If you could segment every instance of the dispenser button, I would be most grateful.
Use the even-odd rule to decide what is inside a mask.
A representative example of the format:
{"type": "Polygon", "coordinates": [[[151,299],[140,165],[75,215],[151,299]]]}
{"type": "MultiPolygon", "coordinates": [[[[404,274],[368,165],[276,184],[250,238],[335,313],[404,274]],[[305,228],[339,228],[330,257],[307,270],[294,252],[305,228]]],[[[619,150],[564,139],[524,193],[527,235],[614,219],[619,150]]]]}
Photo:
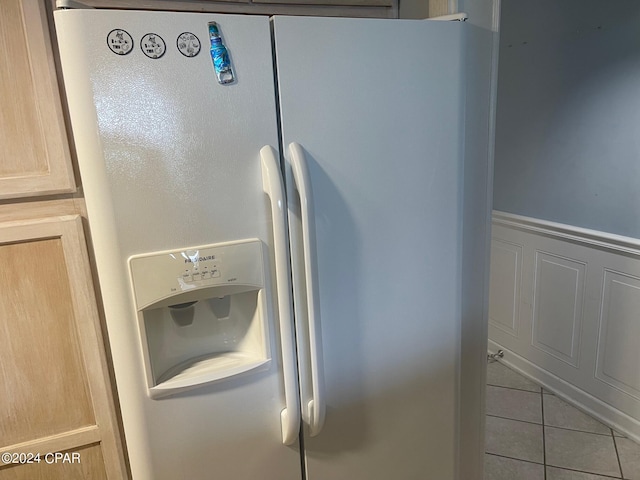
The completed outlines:
{"type": "Polygon", "coordinates": [[[192,276],[193,280],[194,281],[198,281],[202,279],[202,274],[199,272],[194,272],[192,276]]]}
{"type": "Polygon", "coordinates": [[[207,269],[205,269],[202,273],[202,279],[209,279],[211,278],[211,274],[209,270],[207,269]]]}
{"type": "Polygon", "coordinates": [[[214,278],[220,277],[220,272],[218,268],[213,268],[211,271],[211,277],[214,278]]]}
{"type": "Polygon", "coordinates": [[[192,276],[190,271],[186,271],[182,274],[182,278],[184,282],[191,282],[192,280],[192,276]]]}

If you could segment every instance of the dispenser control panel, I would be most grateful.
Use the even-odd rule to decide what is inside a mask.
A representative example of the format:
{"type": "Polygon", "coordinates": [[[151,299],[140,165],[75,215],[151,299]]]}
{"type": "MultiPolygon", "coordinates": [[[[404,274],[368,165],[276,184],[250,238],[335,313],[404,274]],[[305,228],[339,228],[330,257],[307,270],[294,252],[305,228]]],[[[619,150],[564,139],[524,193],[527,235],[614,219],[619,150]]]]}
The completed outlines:
{"type": "Polygon", "coordinates": [[[162,300],[190,291],[222,285],[241,285],[261,288],[263,284],[263,265],[262,242],[258,240],[242,240],[242,241],[208,245],[177,250],[156,252],[129,257],[130,273],[137,306],[139,310],[162,300]]]}

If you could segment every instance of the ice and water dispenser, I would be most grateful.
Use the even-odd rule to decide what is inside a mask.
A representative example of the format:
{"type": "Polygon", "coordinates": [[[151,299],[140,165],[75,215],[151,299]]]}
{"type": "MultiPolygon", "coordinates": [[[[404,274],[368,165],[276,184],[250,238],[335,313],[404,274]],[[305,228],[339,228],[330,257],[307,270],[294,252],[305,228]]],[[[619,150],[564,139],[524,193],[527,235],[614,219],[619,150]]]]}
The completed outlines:
{"type": "Polygon", "coordinates": [[[228,378],[249,371],[268,368],[270,361],[268,330],[268,298],[265,286],[265,263],[262,243],[258,239],[132,256],[129,260],[129,264],[143,349],[148,391],[152,399],[228,378]]]}

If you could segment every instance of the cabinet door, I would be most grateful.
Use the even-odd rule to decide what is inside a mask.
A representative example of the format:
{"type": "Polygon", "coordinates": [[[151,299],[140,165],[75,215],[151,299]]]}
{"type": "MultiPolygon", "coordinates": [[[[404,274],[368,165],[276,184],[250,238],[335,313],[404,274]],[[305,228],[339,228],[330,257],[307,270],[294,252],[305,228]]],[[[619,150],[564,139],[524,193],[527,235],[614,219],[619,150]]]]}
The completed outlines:
{"type": "Polygon", "coordinates": [[[395,5],[395,0],[253,0],[254,3],[286,4],[324,5],[347,6],[374,7],[391,7],[395,5]]]}
{"type": "Polygon", "coordinates": [[[75,191],[75,187],[53,57],[49,37],[44,0],[1,0],[0,5],[0,64],[4,66],[0,71],[0,198],[8,198],[75,191]]]}
{"type": "MultiPolygon", "coordinates": [[[[143,2],[139,0],[82,0],[82,3],[90,7],[116,9],[142,9],[168,11],[183,11],[242,14],[271,15],[323,16],[338,17],[398,18],[398,0],[156,0],[143,2]]],[[[419,3],[427,0],[414,0],[419,3]]],[[[443,3],[448,0],[436,0],[443,3]]]]}
{"type": "Polygon", "coordinates": [[[75,215],[0,224],[0,358],[0,479],[120,479],[125,477],[125,469],[107,370],[101,333],[80,217],[75,215]],[[54,452],[67,452],[67,456],[54,456],[54,452]]]}

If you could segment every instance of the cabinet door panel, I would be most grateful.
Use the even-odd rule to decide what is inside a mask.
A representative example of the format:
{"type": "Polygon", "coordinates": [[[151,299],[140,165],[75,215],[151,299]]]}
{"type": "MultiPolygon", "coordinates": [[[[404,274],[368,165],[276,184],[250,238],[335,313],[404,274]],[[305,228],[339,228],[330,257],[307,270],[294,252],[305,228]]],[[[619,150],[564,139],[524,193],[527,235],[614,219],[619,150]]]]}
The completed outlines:
{"type": "Polygon", "coordinates": [[[74,191],[75,187],[49,35],[44,1],[32,0],[1,0],[0,5],[0,63],[7,68],[0,69],[0,97],[3,103],[0,112],[0,198],[7,198],[74,191]]]}
{"type": "Polygon", "coordinates": [[[0,437],[5,445],[17,444],[31,439],[53,435],[95,423],[77,336],[70,289],[61,238],[49,238],[0,246],[0,262],[3,266],[0,276],[0,289],[3,293],[3,300],[0,304],[0,352],[10,353],[3,357],[3,368],[0,372],[0,388],[5,394],[0,397],[0,410],[12,413],[0,423],[0,437]]]}
{"type": "Polygon", "coordinates": [[[324,5],[347,6],[376,7],[390,7],[394,6],[394,0],[253,0],[254,3],[288,4],[324,5]]]}
{"type": "Polygon", "coordinates": [[[56,467],[44,462],[37,466],[0,466],[0,480],[7,478],[124,478],[125,469],[101,335],[101,330],[91,283],[91,277],[80,217],[75,215],[0,223],[0,306],[0,392],[0,453],[19,453],[78,452],[91,444],[97,452],[85,448],[86,459],[81,456],[79,466],[65,461],[56,467]],[[93,464],[98,465],[90,475],[84,470],[93,464]]]}

